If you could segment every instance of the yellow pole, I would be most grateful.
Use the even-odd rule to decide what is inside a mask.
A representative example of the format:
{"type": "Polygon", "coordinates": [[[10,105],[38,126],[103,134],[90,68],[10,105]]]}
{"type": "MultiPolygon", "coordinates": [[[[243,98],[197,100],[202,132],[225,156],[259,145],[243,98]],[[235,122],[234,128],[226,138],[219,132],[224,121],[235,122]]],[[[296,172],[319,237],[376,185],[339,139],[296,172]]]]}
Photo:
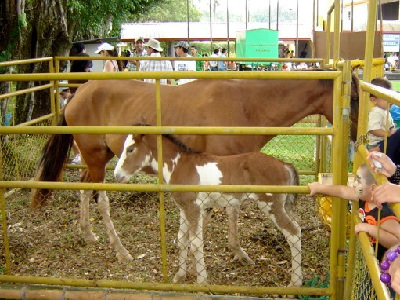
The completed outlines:
{"type": "MultiPolygon", "coordinates": [[[[55,119],[57,120],[57,124],[60,117],[60,103],[59,88],[58,81],[56,81],[55,86],[55,94],[54,92],[55,100],[55,109],[54,111],[55,115],[55,119]]],[[[55,60],[55,72],[59,74],[60,62],[59,60],[55,60]]]]}
{"type": "MultiPolygon", "coordinates": [[[[348,135],[350,123],[349,115],[350,109],[351,90],[352,78],[352,72],[351,61],[345,61],[343,65],[343,78],[344,82],[342,100],[342,125],[341,132],[342,138],[340,139],[343,143],[342,148],[344,152],[342,153],[347,153],[347,149],[349,142],[348,135]]],[[[344,251],[339,252],[340,257],[343,258],[343,279],[344,289],[343,291],[344,299],[350,299],[351,287],[354,270],[354,265],[355,251],[350,251],[355,249],[355,243],[354,230],[351,230],[350,237],[350,246],[354,247],[349,251],[348,260],[347,278],[344,277],[344,251]],[[350,260],[354,264],[350,265],[350,260]]],[[[345,246],[346,232],[348,228],[347,223],[350,220],[346,220],[347,212],[346,206],[342,211],[341,225],[340,236],[339,234],[341,247],[343,250],[345,246]]],[[[341,157],[341,163],[343,167],[341,175],[347,180],[348,170],[347,168],[348,164],[348,155],[344,154],[341,157]]]]}
{"type": "MultiPolygon", "coordinates": [[[[164,281],[164,283],[168,283],[168,266],[167,261],[166,238],[165,213],[165,201],[164,192],[160,190],[159,194],[160,200],[160,208],[159,212],[160,228],[161,250],[162,270],[164,281]]],[[[158,178],[159,184],[164,184],[163,175],[163,166],[162,143],[162,134],[158,134],[157,137],[158,161],[158,178]]],[[[156,79],[156,94],[157,126],[161,126],[161,106],[160,83],[160,79],[156,79]]]]}
{"type": "MultiPolygon", "coordinates": [[[[50,91],[50,95],[51,111],[54,115],[54,118],[52,118],[52,125],[57,125],[58,118],[58,110],[56,106],[55,93],[57,93],[57,97],[58,95],[58,90],[57,88],[57,92],[55,89],[57,86],[58,89],[58,83],[58,81],[56,85],[53,80],[52,86],[49,91],[50,91]]],[[[54,72],[53,59],[49,63],[49,71],[52,75],[54,72]]]]}
{"type": "MultiPolygon", "coordinates": [[[[2,188],[0,190],[0,198],[1,218],[2,224],[3,240],[3,244],[5,260],[5,274],[11,274],[11,268],[10,257],[9,244],[8,227],[7,223],[6,206],[4,194],[5,190],[6,189],[2,188]]],[[[3,141],[1,138],[0,143],[0,177],[2,181],[3,179],[3,141]]]]}
{"type": "Polygon", "coordinates": [[[324,64],[325,65],[329,64],[330,60],[330,41],[331,37],[330,33],[331,19],[331,12],[332,11],[328,12],[326,23],[326,30],[325,28],[326,36],[326,47],[325,45],[326,50],[324,64]]]}
{"type": "MultiPolygon", "coordinates": [[[[331,245],[331,252],[330,256],[331,262],[331,278],[332,300],[339,300],[343,299],[344,287],[344,246],[343,225],[346,221],[346,201],[338,198],[334,198],[332,204],[332,222],[331,245]]],[[[344,129],[343,126],[343,108],[338,102],[341,96],[339,93],[342,89],[342,76],[340,75],[334,81],[334,93],[333,97],[334,101],[334,119],[333,123],[334,135],[332,163],[333,179],[333,184],[346,184],[343,175],[343,160],[341,157],[343,153],[348,153],[343,149],[348,146],[346,140],[347,134],[343,136],[344,129]]],[[[346,170],[347,173],[347,166],[345,166],[346,170]]]]}
{"type": "Polygon", "coordinates": [[[341,11],[340,6],[340,0],[335,0],[334,5],[334,38],[333,49],[333,53],[332,57],[334,62],[338,60],[340,51],[340,29],[341,31],[340,25],[341,21],[340,14],[341,11]]]}

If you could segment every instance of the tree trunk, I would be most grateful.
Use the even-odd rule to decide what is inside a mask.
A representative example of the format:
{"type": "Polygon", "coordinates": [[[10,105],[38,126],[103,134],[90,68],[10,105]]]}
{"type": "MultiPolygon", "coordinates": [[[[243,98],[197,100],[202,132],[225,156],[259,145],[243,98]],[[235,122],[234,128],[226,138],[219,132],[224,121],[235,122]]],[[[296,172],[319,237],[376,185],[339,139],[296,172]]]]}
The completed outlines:
{"type": "MultiPolygon", "coordinates": [[[[13,41],[13,51],[10,51],[10,57],[3,60],[27,58],[53,57],[58,56],[65,55],[65,49],[69,48],[70,44],[66,19],[67,0],[35,0],[26,2],[22,0],[6,0],[0,7],[3,5],[4,9],[1,17],[6,19],[8,28],[17,28],[16,31],[8,34],[6,29],[0,35],[0,39],[4,39],[1,35],[9,35],[4,37],[6,41],[13,41]],[[23,22],[24,18],[24,10],[26,13],[26,22],[23,22]],[[19,26],[11,26],[17,22],[19,26]]],[[[34,97],[34,101],[31,101],[31,94],[22,95],[17,97],[16,106],[16,113],[15,117],[16,123],[20,123],[50,113],[50,95],[48,90],[35,92],[34,97]]],[[[44,62],[17,66],[17,73],[49,73],[49,62],[44,62]]],[[[49,82],[17,82],[17,90],[24,89],[32,86],[36,86],[48,83],[49,82]]]]}

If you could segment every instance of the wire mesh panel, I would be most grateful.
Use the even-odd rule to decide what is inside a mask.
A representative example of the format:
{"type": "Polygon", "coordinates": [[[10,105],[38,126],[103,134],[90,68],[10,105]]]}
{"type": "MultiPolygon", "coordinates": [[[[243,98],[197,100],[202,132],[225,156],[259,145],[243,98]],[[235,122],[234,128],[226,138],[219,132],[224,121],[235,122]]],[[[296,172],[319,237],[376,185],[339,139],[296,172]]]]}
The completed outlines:
{"type": "MultiPolygon", "coordinates": [[[[81,279],[103,279],[163,283],[164,279],[162,272],[160,241],[159,194],[155,192],[107,192],[111,207],[111,215],[117,232],[123,244],[133,256],[133,261],[128,263],[118,261],[109,245],[108,236],[94,199],[90,204],[90,218],[92,230],[98,237],[98,241],[92,244],[86,243],[80,231],[80,191],[57,190],[44,208],[33,212],[29,208],[30,190],[23,189],[14,192],[6,199],[11,258],[11,272],[15,275],[61,277],[81,279]]],[[[249,200],[242,205],[238,220],[238,228],[239,240],[243,249],[254,263],[234,260],[234,255],[229,245],[228,217],[225,209],[215,208],[209,210],[210,220],[204,229],[204,254],[209,283],[215,285],[282,286],[290,285],[292,260],[288,242],[272,221],[268,219],[258,207],[256,202],[249,200]]],[[[322,225],[317,213],[317,207],[313,198],[305,195],[299,195],[295,204],[288,210],[290,217],[300,225],[302,232],[301,264],[305,285],[317,275],[324,279],[329,273],[329,228],[322,225]]],[[[166,222],[168,273],[168,282],[171,282],[180,266],[178,257],[180,240],[178,236],[179,222],[179,210],[170,194],[166,194],[166,222]]],[[[29,152],[31,158],[29,162],[24,161],[23,165],[35,167],[45,136],[33,135],[28,137],[20,137],[19,151],[29,152]]],[[[188,272],[184,283],[196,283],[195,258],[189,254],[188,272]]],[[[63,181],[75,182],[80,180],[80,169],[65,169],[63,181]]],[[[148,175],[138,175],[132,181],[136,183],[157,183],[156,178],[148,175]]],[[[111,170],[107,174],[107,182],[115,182],[111,170]]],[[[292,155],[288,154],[285,161],[295,163],[292,155]]],[[[5,173],[14,172],[16,168],[5,168],[5,173]]],[[[24,180],[28,180],[35,172],[23,176],[24,180]]],[[[0,265],[4,266],[4,257],[1,257],[0,265]]],[[[12,179],[14,174],[4,174],[12,179]]],[[[282,152],[290,152],[282,146],[282,152]]],[[[109,166],[116,164],[114,159],[109,166]]]]}

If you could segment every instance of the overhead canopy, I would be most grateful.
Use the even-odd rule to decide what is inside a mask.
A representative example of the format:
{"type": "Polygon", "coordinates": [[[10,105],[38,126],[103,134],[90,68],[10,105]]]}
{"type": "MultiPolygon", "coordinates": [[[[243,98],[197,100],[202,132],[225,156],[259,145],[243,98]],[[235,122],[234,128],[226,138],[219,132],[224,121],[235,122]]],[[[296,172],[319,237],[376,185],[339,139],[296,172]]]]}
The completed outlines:
{"type": "MultiPolygon", "coordinates": [[[[168,22],[164,23],[128,23],[122,24],[121,33],[121,41],[132,42],[138,36],[142,36],[147,39],[151,37],[163,42],[181,40],[198,41],[226,41],[228,38],[228,29],[226,23],[212,23],[211,29],[208,22],[179,22],[168,22]],[[188,33],[188,26],[189,28],[189,36],[188,33]]],[[[279,24],[279,40],[283,41],[288,40],[292,41],[296,39],[296,30],[297,24],[294,22],[292,23],[279,24]]],[[[242,31],[246,30],[246,23],[242,22],[231,22],[229,25],[229,39],[233,42],[236,38],[236,33],[242,31]]],[[[299,24],[298,35],[298,39],[303,40],[310,40],[312,37],[312,25],[299,24]]],[[[268,29],[268,23],[252,23],[247,23],[247,29],[255,29],[264,28],[268,29]]],[[[276,29],[276,24],[271,24],[271,29],[276,29]]]]}

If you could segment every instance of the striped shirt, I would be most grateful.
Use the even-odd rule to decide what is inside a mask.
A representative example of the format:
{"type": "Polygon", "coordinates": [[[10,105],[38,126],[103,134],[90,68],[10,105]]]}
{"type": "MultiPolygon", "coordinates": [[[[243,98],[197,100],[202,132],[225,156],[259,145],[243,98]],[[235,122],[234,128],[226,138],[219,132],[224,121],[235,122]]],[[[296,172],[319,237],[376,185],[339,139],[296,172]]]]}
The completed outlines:
{"type": "MultiPolygon", "coordinates": [[[[142,60],[140,66],[139,71],[173,71],[171,62],[167,60],[142,60]]],[[[161,57],[160,53],[151,53],[150,57],[161,57]]],[[[145,82],[155,82],[155,79],[144,79],[145,82]]],[[[160,82],[162,84],[167,84],[167,80],[165,79],[161,79],[160,82]]]]}

